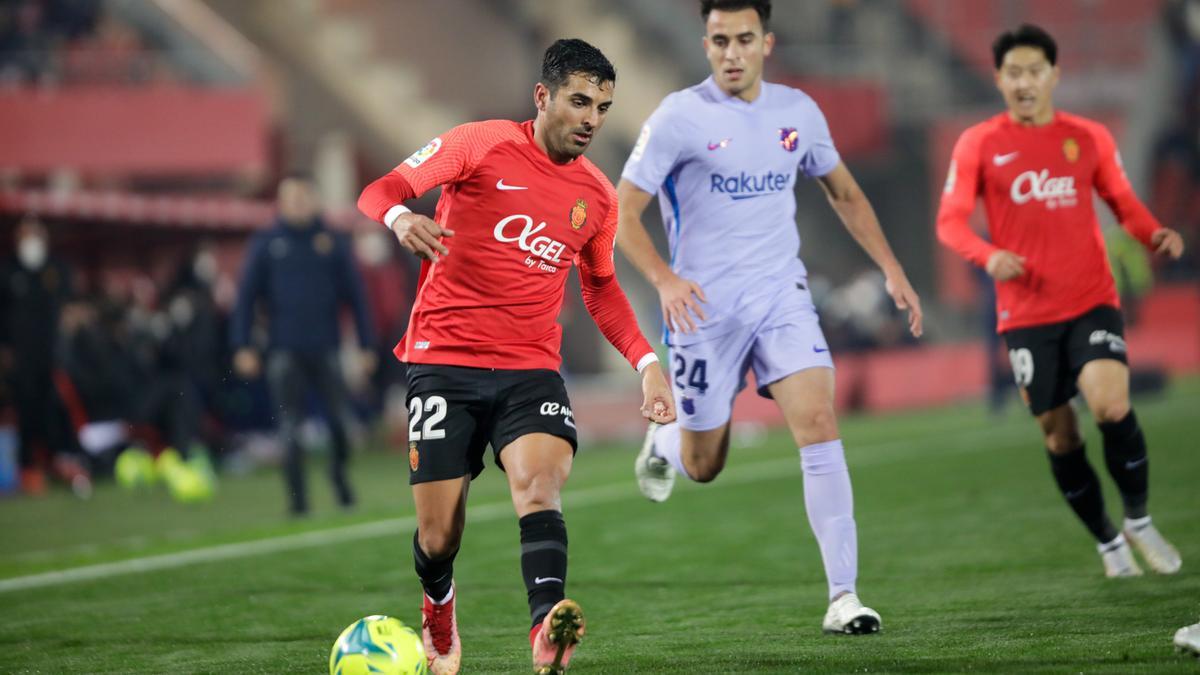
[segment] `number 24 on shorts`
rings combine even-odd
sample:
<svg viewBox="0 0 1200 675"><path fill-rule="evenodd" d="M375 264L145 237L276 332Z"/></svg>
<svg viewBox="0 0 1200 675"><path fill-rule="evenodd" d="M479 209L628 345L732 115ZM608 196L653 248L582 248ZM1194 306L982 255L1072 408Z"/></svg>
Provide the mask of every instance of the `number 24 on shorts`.
<svg viewBox="0 0 1200 675"><path fill-rule="evenodd" d="M703 395L708 387L706 361L705 359L693 359L690 370L684 356L675 353L674 358L676 366L674 373L675 384L680 390L691 388ZM686 373L686 385L683 379Z"/></svg>
<svg viewBox="0 0 1200 675"><path fill-rule="evenodd" d="M409 440L414 441L443 439L446 435L446 431L436 426L445 419L448 406L445 398L438 395L431 395L422 401L421 397L415 396L409 400ZM433 413L426 417L420 431L417 431L417 426L421 420L422 412Z"/></svg>

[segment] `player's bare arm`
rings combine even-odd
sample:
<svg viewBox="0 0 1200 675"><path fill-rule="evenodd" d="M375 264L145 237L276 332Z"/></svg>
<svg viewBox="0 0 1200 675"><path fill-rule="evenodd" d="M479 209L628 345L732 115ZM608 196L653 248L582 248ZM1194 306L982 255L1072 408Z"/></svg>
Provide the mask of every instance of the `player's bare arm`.
<svg viewBox="0 0 1200 675"><path fill-rule="evenodd" d="M453 229L445 228L426 216L410 212L401 215L392 222L391 227L400 245L415 255L435 263L439 261L439 255L449 255L449 250L440 242L440 237L449 237L454 235Z"/></svg>
<svg viewBox="0 0 1200 675"><path fill-rule="evenodd" d="M657 252L641 218L653 195L642 190L629 181L622 179L617 186L619 209L619 225L616 242L623 254L628 258L645 278L653 284L659 294L663 321L672 332L693 333L696 329L693 314L702 321L707 318L701 305L706 299L700 285L693 281L677 276Z"/></svg>
<svg viewBox="0 0 1200 675"><path fill-rule="evenodd" d="M887 242L873 208L844 163L839 163L832 171L818 179L832 206L849 232L863 249L880 268L885 275L887 290L898 309L908 312L910 333L915 337L920 337L923 331L923 316L919 298Z"/></svg>
<svg viewBox="0 0 1200 675"><path fill-rule="evenodd" d="M643 402L641 410L643 416L653 422L660 424L665 424L675 421L676 413L671 388L658 362L653 362L644 367L642 371L642 380Z"/></svg>

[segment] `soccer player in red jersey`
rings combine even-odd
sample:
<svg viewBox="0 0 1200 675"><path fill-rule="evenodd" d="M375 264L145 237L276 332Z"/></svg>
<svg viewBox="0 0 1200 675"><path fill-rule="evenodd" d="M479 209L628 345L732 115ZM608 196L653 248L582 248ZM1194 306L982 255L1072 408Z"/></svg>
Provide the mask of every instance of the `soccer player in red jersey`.
<svg viewBox="0 0 1200 675"><path fill-rule="evenodd" d="M1017 385L1043 433L1053 475L1068 503L1096 539L1107 576L1141 575L1130 548L1131 542L1154 572L1173 574L1182 566L1178 552L1156 529L1147 513L1148 469L1146 442L1130 404L1128 367L1119 302L1093 206L1093 189L1108 204L1124 228L1156 254L1179 258L1184 246L1179 233L1161 226L1137 198L1123 170L1113 137L1102 124L1054 109L1052 95L1059 78L1055 40L1039 27L1025 25L999 36L993 46L996 84L1009 109L963 132L955 147L936 223L940 241L987 272L996 283L998 328L1006 340ZM1099 480L1087 459L1076 416L1068 401L1080 391L1102 433L1106 467L1119 488L1126 514L1122 529L1115 527L1105 511ZM981 195L988 218L990 242L970 230L968 218Z"/></svg>
<svg viewBox="0 0 1200 675"><path fill-rule="evenodd" d="M490 444L495 461L506 473L520 525L521 561L532 621L530 635L535 673L562 673L585 627L580 607L564 595L567 566L567 537L559 493L569 474L577 441L573 414L559 370L561 327L556 323L570 267L578 265L584 303L609 342L642 374L643 416L660 423L676 417L670 388L614 274L613 245L618 223L615 188L583 154L602 125L613 96L615 69L599 50L580 40L559 40L546 51L540 80L535 86L536 119L523 123L495 120L461 125L438 137L363 191L358 208L391 228L403 247L424 259L409 329L395 353L408 367L410 477L418 521L413 547L416 570L424 589L423 634L433 673L456 673L462 656L455 620L452 564L461 542L469 483L484 467L484 447ZM411 213L402 203L439 185L445 186L433 219Z"/></svg>

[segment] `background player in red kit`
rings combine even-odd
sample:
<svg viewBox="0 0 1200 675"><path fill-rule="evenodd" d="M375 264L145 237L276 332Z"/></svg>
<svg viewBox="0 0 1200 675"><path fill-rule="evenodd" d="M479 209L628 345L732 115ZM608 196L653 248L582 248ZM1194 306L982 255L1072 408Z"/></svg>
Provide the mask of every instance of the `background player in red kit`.
<svg viewBox="0 0 1200 675"><path fill-rule="evenodd" d="M1178 553L1155 528L1147 512L1148 464L1145 439L1129 402L1129 377L1118 298L1093 206L1093 188L1108 204L1124 228L1155 253L1178 259L1184 247L1179 233L1161 226L1135 196L1122 167L1114 140L1102 124L1053 109L1052 94L1059 77L1054 39L1038 27L1026 25L998 37L993 47L997 83L1009 110L966 130L956 144L938 215L937 229L941 242L986 271L996 281L998 329L1005 337L1018 386L1043 432L1054 478L1073 510L1096 538L1107 576L1141 575L1128 543L1136 547L1153 571L1174 574L1182 564ZM1102 433L1106 466L1118 487L1126 510L1122 535L1105 512L1099 479L1088 462L1070 398L1081 391ZM978 195L984 198L991 243L972 232L967 222Z"/></svg>
<svg viewBox="0 0 1200 675"><path fill-rule="evenodd" d="M469 481L482 470L485 445L491 445L496 463L505 470L520 524L521 560L532 620L530 633L535 673L562 672L585 627L579 605L564 597L567 562L567 539L559 492L570 471L577 438L570 403L559 373L561 329L557 322L569 269L578 262L584 303L605 336L642 375L643 415L662 424L676 417L669 386L614 274L613 247L617 224L617 199L611 183L582 155L604 122L615 83L615 70L600 51L580 40L559 40L546 51L540 81L535 86L536 119L528 122L490 121L460 125L437 138L364 190L359 200L360 210L392 228L403 247L425 259L410 326L395 354L409 364L410 472L418 523L412 551L424 590L423 633L433 673L457 673L462 655L455 621L452 564L462 538ZM445 186L433 220L410 212L401 203L438 185Z"/></svg>

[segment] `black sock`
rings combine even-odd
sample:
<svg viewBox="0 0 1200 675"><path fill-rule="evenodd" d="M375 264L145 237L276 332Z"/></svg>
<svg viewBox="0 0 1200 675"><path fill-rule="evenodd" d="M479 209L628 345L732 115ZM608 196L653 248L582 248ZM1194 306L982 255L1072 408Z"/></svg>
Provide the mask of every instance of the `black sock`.
<svg viewBox="0 0 1200 675"><path fill-rule="evenodd" d="M457 550L448 556L437 560L430 558L419 546L418 532L414 532L413 545L413 554L416 571L426 594L435 601L440 601L449 594L453 579L453 562L457 554Z"/></svg>
<svg viewBox="0 0 1200 675"><path fill-rule="evenodd" d="M1144 436L1133 411L1131 410L1121 421L1097 424L1103 436L1106 463L1110 474L1118 486L1124 504L1126 517L1132 519L1141 518L1147 516L1148 484L1148 456Z"/></svg>
<svg viewBox="0 0 1200 675"><path fill-rule="evenodd" d="M1048 453L1052 472L1058 486L1068 503L1087 528L1100 543L1110 542L1119 534L1106 513L1098 477L1087 460L1084 445L1080 447L1063 455Z"/></svg>
<svg viewBox="0 0 1200 675"><path fill-rule="evenodd" d="M537 626L557 602L564 598L567 567L567 533L562 514L552 509L526 515L519 520L521 545L521 568L527 590L532 622L531 626Z"/></svg>

